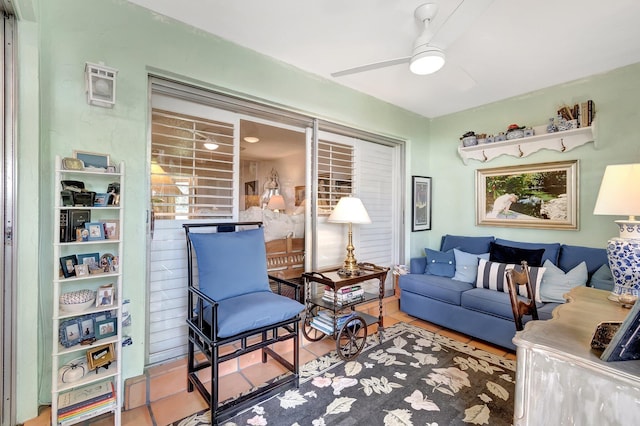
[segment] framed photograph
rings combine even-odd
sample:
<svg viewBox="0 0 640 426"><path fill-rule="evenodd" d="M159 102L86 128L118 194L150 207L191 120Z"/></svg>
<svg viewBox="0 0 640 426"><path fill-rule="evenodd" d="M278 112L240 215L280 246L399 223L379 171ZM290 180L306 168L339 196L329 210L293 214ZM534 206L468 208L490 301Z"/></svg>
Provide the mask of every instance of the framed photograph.
<svg viewBox="0 0 640 426"><path fill-rule="evenodd" d="M85 222L84 227L88 232L88 236L87 237L88 241L101 240L105 239L104 226L102 222Z"/></svg>
<svg viewBox="0 0 640 426"><path fill-rule="evenodd" d="M89 369L93 370L100 367L105 366L111 363L111 361L115 360L115 356L114 343L99 346L87 350L86 355Z"/></svg>
<svg viewBox="0 0 640 426"><path fill-rule="evenodd" d="M305 186L295 186L295 206L300 206L303 201L304 201L306 197L305 190Z"/></svg>
<svg viewBox="0 0 640 426"><path fill-rule="evenodd" d="M96 306L99 307L112 306L114 303L114 288L112 283L108 285L100 286L97 291Z"/></svg>
<svg viewBox="0 0 640 426"><path fill-rule="evenodd" d="M74 158L82 161L84 165L84 170L98 169L106 172L110 164L110 156L106 154L88 152L80 151L74 151Z"/></svg>
<svg viewBox="0 0 640 426"><path fill-rule="evenodd" d="M77 255L77 263L80 264L84 264L90 266L94 264L98 264L99 260L99 253L83 253Z"/></svg>
<svg viewBox="0 0 640 426"><path fill-rule="evenodd" d="M60 261L62 273L65 278L68 278L76 275L75 272L75 267L78 263L78 260L75 254L67 256L60 257Z"/></svg>
<svg viewBox="0 0 640 426"><path fill-rule="evenodd" d="M103 193L96 193L94 200L94 207L106 207L111 196L111 194Z"/></svg>
<svg viewBox="0 0 640 426"><path fill-rule="evenodd" d="M82 335L82 340L94 339L95 337L94 319L93 316L84 316L79 319L80 328Z"/></svg>
<svg viewBox="0 0 640 426"><path fill-rule="evenodd" d="M84 339L81 330L81 322L78 317L66 320L60 323L59 328L59 340L62 346L68 348L80 343Z"/></svg>
<svg viewBox="0 0 640 426"><path fill-rule="evenodd" d="M75 265L75 273L76 277L88 276L89 274L89 269L87 264L79 264Z"/></svg>
<svg viewBox="0 0 640 426"><path fill-rule="evenodd" d="M102 223L104 223L104 230L106 239L119 239L119 220L106 220Z"/></svg>
<svg viewBox="0 0 640 426"><path fill-rule="evenodd" d="M110 318L103 321L95 322L95 339L101 339L112 336L117 334L117 318Z"/></svg>
<svg viewBox="0 0 640 426"><path fill-rule="evenodd" d="M432 182L431 177L416 176L412 176L412 232L418 231L431 230L431 184Z"/></svg>
<svg viewBox="0 0 640 426"><path fill-rule="evenodd" d="M613 336L601 355L601 359L605 361L615 361L636 360L640 359L640 302L636 302L633 306L628 314Z"/></svg>
<svg viewBox="0 0 640 426"><path fill-rule="evenodd" d="M524 165L476 170L476 225L482 225L530 228L561 229L578 229L578 160Z"/></svg>

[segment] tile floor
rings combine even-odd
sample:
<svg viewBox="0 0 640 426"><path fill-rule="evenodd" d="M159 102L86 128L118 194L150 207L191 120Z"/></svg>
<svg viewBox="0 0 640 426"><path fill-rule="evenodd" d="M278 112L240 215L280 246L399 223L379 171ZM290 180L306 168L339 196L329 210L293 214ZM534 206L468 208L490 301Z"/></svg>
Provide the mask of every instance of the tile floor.
<svg viewBox="0 0 640 426"><path fill-rule="evenodd" d="M196 391L189 393L185 391L186 377L186 362L181 360L150 368L147 373L149 379L148 400L146 386L140 387L140 396L132 395L125 395L125 408L133 407L122 411L122 426L164 426L206 408L205 402ZM237 365L229 365L225 374L221 379L222 400L235 395L273 377L283 370L280 365L271 361L265 366L252 357L240 359ZM400 322L406 322L475 346L480 349L515 359L514 353L481 341L477 341L467 336L415 318L400 311L397 297L385 298L383 311L385 327ZM301 337L302 347L300 354L300 363L304 363L335 349L335 340L326 338L318 342L309 342ZM26 422L23 426L44 426L50 424L50 407L43 407L39 416ZM112 415L95 418L80 425L93 426L113 425ZM377 303L358 306L358 309L377 316ZM138 383L134 383L129 389L135 389ZM176 378L180 383L176 389Z"/></svg>

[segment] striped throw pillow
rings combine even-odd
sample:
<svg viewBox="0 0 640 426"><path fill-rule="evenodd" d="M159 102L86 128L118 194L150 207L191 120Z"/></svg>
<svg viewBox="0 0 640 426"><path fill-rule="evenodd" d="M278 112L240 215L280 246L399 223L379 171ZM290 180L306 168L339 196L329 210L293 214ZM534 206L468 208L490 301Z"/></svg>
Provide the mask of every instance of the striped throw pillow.
<svg viewBox="0 0 640 426"><path fill-rule="evenodd" d="M488 261L484 259L479 259L478 274L477 273L476 287L499 291L508 293L508 287L506 279L506 272L510 269L515 269L517 272L523 270L521 265L501 263ZM531 281L534 288L536 302L541 302L540 295L540 285L543 274L546 268L542 267L529 267ZM525 286L518 286L518 294L524 297L528 297Z"/></svg>

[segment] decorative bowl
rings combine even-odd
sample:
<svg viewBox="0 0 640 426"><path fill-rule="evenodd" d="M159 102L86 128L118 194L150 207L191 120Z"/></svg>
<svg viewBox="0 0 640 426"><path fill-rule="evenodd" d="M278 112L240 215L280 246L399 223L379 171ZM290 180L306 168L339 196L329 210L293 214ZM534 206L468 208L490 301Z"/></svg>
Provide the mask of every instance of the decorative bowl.
<svg viewBox="0 0 640 426"><path fill-rule="evenodd" d="M94 305L96 297L96 291L86 289L64 293L60 296L59 303L60 310L61 310L67 313L75 313L84 311Z"/></svg>
<svg viewBox="0 0 640 426"><path fill-rule="evenodd" d="M515 129L517 130L512 130L508 131L506 135L506 139L509 140L521 138L525 137L524 136L524 130L520 129Z"/></svg>
<svg viewBox="0 0 640 426"><path fill-rule="evenodd" d="M462 138L462 142L464 147L472 146L477 145L477 137L475 136L470 136Z"/></svg>

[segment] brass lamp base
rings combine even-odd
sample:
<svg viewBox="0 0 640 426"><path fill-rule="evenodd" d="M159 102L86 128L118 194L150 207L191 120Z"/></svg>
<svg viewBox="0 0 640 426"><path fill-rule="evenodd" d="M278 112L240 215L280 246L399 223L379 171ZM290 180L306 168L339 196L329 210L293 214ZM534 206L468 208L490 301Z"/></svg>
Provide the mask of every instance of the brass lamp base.
<svg viewBox="0 0 640 426"><path fill-rule="evenodd" d="M348 240L348 244L346 248L347 254L344 260L343 267L342 269L352 273L359 270L356 258L355 259L354 252L355 248L352 243L352 223L349 223Z"/></svg>

